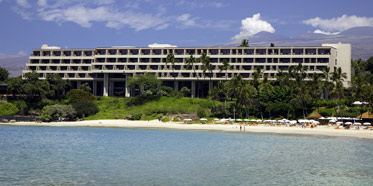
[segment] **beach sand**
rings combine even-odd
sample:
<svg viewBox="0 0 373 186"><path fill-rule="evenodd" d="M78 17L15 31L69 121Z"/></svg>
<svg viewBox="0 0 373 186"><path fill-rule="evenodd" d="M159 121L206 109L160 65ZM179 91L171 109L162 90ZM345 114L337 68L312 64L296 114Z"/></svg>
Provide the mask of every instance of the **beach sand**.
<svg viewBox="0 0 373 186"><path fill-rule="evenodd" d="M240 131L240 126L237 124L186 124L171 122L164 123L158 120L146 121L113 120L92 120L90 121L60 122L39 123L33 122L0 123L0 125L17 126L57 126L80 127L99 127L122 128L145 128L168 129L193 130L227 131L230 132L249 132L266 133L289 134L314 135L340 136L347 137L353 137L369 139L373 139L373 130L369 130L359 129L361 130L351 129L347 130L343 129L335 129L335 127L321 126L314 128L288 127L283 126L279 127L271 126L246 126L244 131Z"/></svg>

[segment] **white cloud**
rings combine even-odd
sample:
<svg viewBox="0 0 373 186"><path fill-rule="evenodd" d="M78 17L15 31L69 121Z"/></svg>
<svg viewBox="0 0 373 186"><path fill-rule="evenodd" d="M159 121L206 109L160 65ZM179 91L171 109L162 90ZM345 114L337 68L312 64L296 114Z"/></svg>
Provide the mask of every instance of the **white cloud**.
<svg viewBox="0 0 373 186"><path fill-rule="evenodd" d="M354 27L369 26L373 26L373 17L359 17L355 15L350 16L346 15L343 15L340 17L328 19L323 19L319 17L311 18L313 19L303 20L304 25L305 24L310 25L313 27L319 28L328 32L338 31L340 32Z"/></svg>
<svg viewBox="0 0 373 186"><path fill-rule="evenodd" d="M341 32L328 32L317 29L317 31L316 29L313 33L321 34L328 35L336 35L340 33Z"/></svg>
<svg viewBox="0 0 373 186"><path fill-rule="evenodd" d="M38 0L37 3L39 6L43 7L47 6L47 0Z"/></svg>
<svg viewBox="0 0 373 186"><path fill-rule="evenodd" d="M41 11L39 14L42 19L46 21L54 21L59 23L66 22L73 22L82 26L83 27L88 28L92 26L92 22L106 22L106 26L112 28L118 29L126 25L138 31L154 27L155 28L167 28L164 24L167 19L163 19L159 17L148 14L133 13L132 11L120 12L115 9L109 7L103 6L95 8L87 8L81 5L71 7L64 9L54 9L45 11Z"/></svg>
<svg viewBox="0 0 373 186"><path fill-rule="evenodd" d="M198 18L191 18L191 15L189 14L183 14L179 16L179 18L178 16L176 20L179 22L180 22L185 26L194 26L196 25L196 21L194 21Z"/></svg>
<svg viewBox="0 0 373 186"><path fill-rule="evenodd" d="M235 22L231 20L209 20L193 16L189 13L185 13L181 15L168 15L167 12L166 5L152 2L145 2L156 4L149 11L145 12L141 7L142 3L149 0L135 0L130 3L123 3L121 7L113 0L39 0L35 0L32 5L34 8L26 8L20 5L14 7L13 11L20 15L24 20L39 19L46 21L55 22L61 25L66 22L73 22L85 28L90 28L95 23L99 22L105 24L106 27L120 29L124 27L128 27L138 31L149 29L162 30L171 27L182 29L191 27L195 28L212 29L232 29L231 25ZM221 7L225 5L219 2L218 2L210 2L209 6ZM20 2L28 2L25 0L20 0ZM207 7L207 4L202 5Z"/></svg>
<svg viewBox="0 0 373 186"><path fill-rule="evenodd" d="M16 3L20 6L24 8L30 8L31 6L28 2L27 0L16 0Z"/></svg>
<svg viewBox="0 0 373 186"><path fill-rule="evenodd" d="M258 14L254 14L253 17L249 17L245 19L244 18L241 22L242 25L240 29L241 30L239 34L236 35L231 39L236 40L246 39L250 37L251 37L257 33L263 31L274 33L275 31L271 24L266 21L260 19L260 13L256 13Z"/></svg>

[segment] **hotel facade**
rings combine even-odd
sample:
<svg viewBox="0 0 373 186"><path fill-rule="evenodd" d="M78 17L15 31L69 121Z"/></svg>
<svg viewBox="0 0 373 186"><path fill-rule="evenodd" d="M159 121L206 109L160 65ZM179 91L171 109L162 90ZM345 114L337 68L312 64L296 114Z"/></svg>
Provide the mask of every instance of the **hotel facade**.
<svg viewBox="0 0 373 186"><path fill-rule="evenodd" d="M128 47L124 46L112 47L101 47L93 49L61 49L60 47L44 45L39 49L33 50L23 74L34 71L40 75L40 79L45 79L48 74L58 74L64 79L70 80L73 88L79 88L83 84L87 82L95 96L120 96L129 97L138 94L138 89L130 89L127 85L129 78L146 72L155 74L162 81L164 85L172 87L176 90L180 90L184 86L190 88L192 97L203 97L207 95L207 91L213 87L218 81L225 81L239 75L248 80L252 79L253 73L257 67L261 68L263 74L268 75L269 80L275 80L277 71L287 71L291 66L295 66L299 63L307 67L307 74L310 79L314 73L322 74L322 69L330 67L331 73L341 66L343 72L347 74L347 78L344 82L344 86L349 86L351 79L351 44L323 44L319 46L295 47L180 47L164 44L153 44L146 47ZM202 74L201 63L196 63L194 69L187 69L186 59L192 55L197 59L204 52L210 57L213 73L206 73L206 77ZM170 63L166 65L166 58L171 52L177 61L173 70ZM228 60L231 67L227 72L218 70L224 60Z"/></svg>

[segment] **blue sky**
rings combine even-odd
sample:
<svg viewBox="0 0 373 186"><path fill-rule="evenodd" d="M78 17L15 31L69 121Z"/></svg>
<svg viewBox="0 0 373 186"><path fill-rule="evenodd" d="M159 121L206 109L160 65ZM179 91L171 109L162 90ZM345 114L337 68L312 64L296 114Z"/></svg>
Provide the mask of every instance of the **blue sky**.
<svg viewBox="0 0 373 186"><path fill-rule="evenodd" d="M362 26L373 26L373 1L367 0L310 0L306 1L296 0L267 0L263 1L239 0L224 1L220 0L205 1L201 0L133 0L129 1L121 0L0 0L0 19L1 23L0 36L0 53L11 55L29 55L32 49L39 48L43 44L59 46L63 48L93 48L105 46L146 46L152 43L166 43L181 46L205 46L225 44L244 38L249 38L257 32L266 31L285 36L293 37L306 32L314 32L326 34L334 34L353 27Z"/></svg>

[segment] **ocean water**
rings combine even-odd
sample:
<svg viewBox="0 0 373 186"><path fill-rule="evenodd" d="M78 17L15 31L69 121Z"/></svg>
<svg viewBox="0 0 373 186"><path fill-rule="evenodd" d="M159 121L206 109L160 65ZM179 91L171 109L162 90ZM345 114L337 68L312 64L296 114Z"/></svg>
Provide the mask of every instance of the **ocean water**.
<svg viewBox="0 0 373 186"><path fill-rule="evenodd" d="M26 127L0 126L0 185L153 185L311 185L373 185L373 140L351 138L316 136L288 135L194 131L138 129L66 127Z"/></svg>

